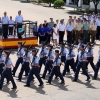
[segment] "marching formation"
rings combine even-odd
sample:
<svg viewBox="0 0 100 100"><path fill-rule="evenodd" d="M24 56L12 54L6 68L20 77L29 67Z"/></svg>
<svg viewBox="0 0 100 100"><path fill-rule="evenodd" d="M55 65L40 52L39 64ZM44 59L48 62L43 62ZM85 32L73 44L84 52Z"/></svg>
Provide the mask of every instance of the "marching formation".
<svg viewBox="0 0 100 100"><path fill-rule="evenodd" d="M11 81L13 86L12 89L16 89L17 87L15 82L13 78L16 74L16 72L20 64L21 64L21 68L19 73L18 76L18 81L21 82L22 80L23 74L25 71L25 76L29 76L27 78L26 84L23 86L27 87L30 87L30 83L31 81L35 81L34 78L35 78L34 75L35 75L39 82L39 85L37 86L42 86L44 85L43 81L47 76L47 71L49 75L47 83L52 85L52 80L54 75L56 80L57 79L60 78L61 81L60 84L65 84L64 77L67 74L65 73L70 73L70 70L72 69L74 74L74 78L73 82L77 82L79 73L80 72L80 68L82 68L82 74L86 75L87 79L85 80L88 81L90 80L90 77L88 73L88 64L90 63L91 66L94 72L94 76L93 79L97 79L99 69L100 65L100 50L98 53L99 56L98 59L96 66L94 65L93 60L94 57L93 48L92 48L94 44L91 44L90 42L85 45L84 46L83 42L85 38L83 40L80 36L78 39L78 51L77 60L74 59L76 55L75 54L73 47L75 46L69 43L68 42L67 46L67 48L63 42L61 42L59 43L60 49L59 51L58 49L54 51L53 46L54 45L50 44L46 45L45 42L41 41L41 44L39 45L40 49L38 51L35 47L31 52L30 50L31 46L29 47L25 46L25 41L24 43L20 42L18 42L18 49L17 56L18 58L14 68L12 62L10 57L9 57L11 52L4 50L0 49L0 72L1 76L0 85L0 89L4 88L3 87L4 78L6 78L8 84L10 80ZM43 75L40 75L41 69L44 64L44 70L42 74ZM60 66L64 65L64 68L62 72L61 73ZM13 70L11 70L11 69L13 66ZM38 54L39 56L36 55ZM71 69L70 68L71 66Z"/></svg>

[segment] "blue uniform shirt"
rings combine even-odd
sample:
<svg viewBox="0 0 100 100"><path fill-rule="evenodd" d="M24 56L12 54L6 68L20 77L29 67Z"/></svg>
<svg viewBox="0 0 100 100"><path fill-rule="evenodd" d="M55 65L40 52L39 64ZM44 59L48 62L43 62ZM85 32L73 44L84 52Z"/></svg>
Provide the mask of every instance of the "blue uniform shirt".
<svg viewBox="0 0 100 100"><path fill-rule="evenodd" d="M10 58L8 58L7 62L5 64L5 66L8 66L12 64L12 62ZM11 68L12 68L12 66L8 67ZM4 60L6 61L6 59Z"/></svg>
<svg viewBox="0 0 100 100"><path fill-rule="evenodd" d="M43 28L39 28L38 31L39 34L44 35L45 35L45 29Z"/></svg>
<svg viewBox="0 0 100 100"><path fill-rule="evenodd" d="M39 57L42 58L46 56L48 52L48 51L45 47L43 48L41 47L39 51Z"/></svg>
<svg viewBox="0 0 100 100"><path fill-rule="evenodd" d="M30 52L28 52L27 55L24 54L23 58L30 58ZM23 59L23 62L30 62L30 60L27 60ZM25 53L26 53L26 52L25 51Z"/></svg>
<svg viewBox="0 0 100 100"><path fill-rule="evenodd" d="M87 57L92 57L87 55L89 54L93 55L93 49L88 50L90 49L86 49L86 53Z"/></svg>
<svg viewBox="0 0 100 100"><path fill-rule="evenodd" d="M21 51L20 48L18 48L18 54L24 54L22 56L18 55L18 58L23 57L25 52L24 51L23 47L22 49L21 47ZM20 50L20 51L19 52L19 50Z"/></svg>
<svg viewBox="0 0 100 100"><path fill-rule="evenodd" d="M0 61L5 61L5 57L2 55L1 54ZM3 63L5 62L0 62L0 64Z"/></svg>
<svg viewBox="0 0 100 100"><path fill-rule="evenodd" d="M83 43L79 43L77 47L78 47L78 51L80 47L80 46L84 44Z"/></svg>
<svg viewBox="0 0 100 100"><path fill-rule="evenodd" d="M73 32L74 28L72 25L68 25L66 28L66 30L71 32L72 30Z"/></svg>
<svg viewBox="0 0 100 100"><path fill-rule="evenodd" d="M86 53L85 51L82 55L83 50L82 52L81 50L78 54L78 60L81 62L86 60L80 60L83 58L87 58Z"/></svg>
<svg viewBox="0 0 100 100"><path fill-rule="evenodd" d="M39 58L37 56L33 56L32 61L32 66L34 66L34 64L39 64Z"/></svg>
<svg viewBox="0 0 100 100"><path fill-rule="evenodd" d="M61 56L62 56L66 55L67 51L65 47L61 47L63 48L60 48L60 52Z"/></svg>
<svg viewBox="0 0 100 100"><path fill-rule="evenodd" d="M54 57L54 51L48 51L48 59L52 59L50 58Z"/></svg>
<svg viewBox="0 0 100 100"><path fill-rule="evenodd" d="M68 50L66 54L66 60L70 60L73 59L69 56L75 56L75 52L72 50L70 54L70 50Z"/></svg>
<svg viewBox="0 0 100 100"><path fill-rule="evenodd" d="M2 17L2 24L8 24L9 23L9 19L6 15L6 17Z"/></svg>
<svg viewBox="0 0 100 100"><path fill-rule="evenodd" d="M53 66L60 65L61 61L61 60L58 56L58 59L56 56L53 63L55 65ZM56 59L57 59L57 60L56 61Z"/></svg>

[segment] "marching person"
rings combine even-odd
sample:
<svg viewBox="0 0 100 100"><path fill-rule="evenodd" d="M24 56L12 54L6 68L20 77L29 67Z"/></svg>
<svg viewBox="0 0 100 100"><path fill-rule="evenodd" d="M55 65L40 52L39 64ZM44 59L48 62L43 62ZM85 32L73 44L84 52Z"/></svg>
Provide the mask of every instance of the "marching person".
<svg viewBox="0 0 100 100"><path fill-rule="evenodd" d="M12 20L12 16L10 16L9 25L10 23L9 28L9 35L13 35L14 22L14 20Z"/></svg>
<svg viewBox="0 0 100 100"><path fill-rule="evenodd" d="M28 47L26 46L24 46L25 55L23 57L23 61L22 66L20 72L18 76L18 80L21 81L24 70L25 71L27 76L28 76L29 70L30 70L29 66L30 58L30 52L28 51Z"/></svg>
<svg viewBox="0 0 100 100"><path fill-rule="evenodd" d="M39 46L41 46L39 54L39 59L40 57L39 62L40 69L39 67L39 73L40 73L43 63L45 67L46 59L46 58L48 51L45 46L45 42L41 42L41 45Z"/></svg>
<svg viewBox="0 0 100 100"><path fill-rule="evenodd" d="M4 39L9 38L7 37L8 35L8 29L9 19L7 15L7 12L4 12L4 17L2 17L2 25L3 35Z"/></svg>
<svg viewBox="0 0 100 100"><path fill-rule="evenodd" d="M77 81L79 72L81 67L82 67L82 69L84 73L87 77L87 80L85 81L89 81L90 77L88 74L88 73L85 67L87 58L86 59L86 54L84 50L84 45L81 45L80 47L80 51L78 55L78 63L76 68L75 77L73 81L77 82L75 81Z"/></svg>
<svg viewBox="0 0 100 100"><path fill-rule="evenodd" d="M15 22L17 25L17 34L19 39L23 38L22 37L20 33L19 32L19 28L22 28L23 20L23 16L21 14L21 9L20 11L19 9L18 14L15 18Z"/></svg>
<svg viewBox="0 0 100 100"><path fill-rule="evenodd" d="M2 53L3 51L0 47L0 75L2 75L3 69L3 68L5 65L4 64L5 58L3 54Z"/></svg>
<svg viewBox="0 0 100 100"><path fill-rule="evenodd" d="M55 59L52 65L53 67L51 71L50 75L48 79L48 82L47 83L51 84L52 79L54 75L55 74L56 74L60 77L61 81L60 85L61 84L64 84L65 82L63 76L61 74L59 69L61 68L59 68L61 64L61 60L59 56L59 50L55 50Z"/></svg>
<svg viewBox="0 0 100 100"><path fill-rule="evenodd" d="M74 28L75 27L73 27L71 22L70 21L66 28L67 37L67 41L68 43L72 43L72 36Z"/></svg>
<svg viewBox="0 0 100 100"><path fill-rule="evenodd" d="M22 46L22 42L18 42L18 50L17 55L18 59L17 60L14 68L12 72L14 73L11 75L15 76L15 74L20 64L22 64L23 61L24 49Z"/></svg>
<svg viewBox="0 0 100 100"><path fill-rule="evenodd" d="M30 83L33 78L33 75L35 75L38 80L40 84L37 86L43 86L43 82L40 77L39 73L38 69L39 71L39 58L35 55L37 54L37 50L35 49L33 49L32 52L33 60L32 58L31 66L32 68L30 70L29 75L27 79L26 85L23 86L30 87Z"/></svg>
<svg viewBox="0 0 100 100"><path fill-rule="evenodd" d="M88 43L87 45L86 54L87 58L86 69L88 69L88 66L89 62L92 68L94 72L95 71L95 67L93 61L94 57L93 56L94 52L93 54L93 50L91 46L91 43Z"/></svg>
<svg viewBox="0 0 100 100"><path fill-rule="evenodd" d="M66 55L67 51L65 47L65 44L62 42L60 42L59 46L60 44L60 52L61 58L61 62L65 64L66 59Z"/></svg>
<svg viewBox="0 0 100 100"><path fill-rule="evenodd" d="M54 58L54 53L52 49L53 49L53 46L50 44L46 45L48 46L48 51L49 49L47 59L46 60L45 67L42 77L44 80L47 72L48 70L50 74L52 66L52 65Z"/></svg>
<svg viewBox="0 0 100 100"><path fill-rule="evenodd" d="M96 21L94 21L92 25L91 23L90 30L91 42L94 43L95 41L97 29Z"/></svg>
<svg viewBox="0 0 100 100"><path fill-rule="evenodd" d="M75 65L74 60L75 54L71 46L71 44L68 44L67 47L68 50L66 54L66 60L64 68L62 75L65 76L66 72L66 71L70 73L70 71L69 67L70 65L73 70L75 74Z"/></svg>
<svg viewBox="0 0 100 100"><path fill-rule="evenodd" d="M100 51L99 49L98 56L98 62L97 60L95 71L93 79L96 80L97 78L100 66ZM99 48L100 50L100 47Z"/></svg>
<svg viewBox="0 0 100 100"><path fill-rule="evenodd" d="M78 44L77 48L78 54L80 50L80 46L83 45L83 40L80 36L78 39ZM77 66L78 62L78 55L77 53L76 63L75 61L75 66Z"/></svg>
<svg viewBox="0 0 100 100"><path fill-rule="evenodd" d="M66 27L63 19L60 20L59 29L59 43L62 42L63 42L65 33L65 27Z"/></svg>
<svg viewBox="0 0 100 100"><path fill-rule="evenodd" d="M9 59L10 52L8 51L4 51L5 61L5 66L2 68L4 69L2 73L0 84L0 88L1 90L3 85L4 79L6 76L7 76L12 83L13 87L10 89L16 89L17 87L15 82L12 76L11 70L12 66L12 62L10 58Z"/></svg>

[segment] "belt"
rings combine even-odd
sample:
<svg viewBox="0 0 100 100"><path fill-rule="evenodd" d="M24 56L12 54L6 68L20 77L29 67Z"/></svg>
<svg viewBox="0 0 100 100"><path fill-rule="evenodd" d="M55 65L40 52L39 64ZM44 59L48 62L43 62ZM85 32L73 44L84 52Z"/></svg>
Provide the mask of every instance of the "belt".
<svg viewBox="0 0 100 100"><path fill-rule="evenodd" d="M42 57L39 59L46 58L46 56L45 56L43 57Z"/></svg>
<svg viewBox="0 0 100 100"><path fill-rule="evenodd" d="M11 70L11 68L6 68L6 70Z"/></svg>
<svg viewBox="0 0 100 100"><path fill-rule="evenodd" d="M38 68L38 66L32 66L32 68Z"/></svg>
<svg viewBox="0 0 100 100"><path fill-rule="evenodd" d="M83 31L87 31L89 30L85 30Z"/></svg>
<svg viewBox="0 0 100 100"><path fill-rule="evenodd" d="M69 31L67 32L71 32L73 31Z"/></svg>
<svg viewBox="0 0 100 100"><path fill-rule="evenodd" d="M17 24L21 24L23 23L18 23L17 21Z"/></svg>

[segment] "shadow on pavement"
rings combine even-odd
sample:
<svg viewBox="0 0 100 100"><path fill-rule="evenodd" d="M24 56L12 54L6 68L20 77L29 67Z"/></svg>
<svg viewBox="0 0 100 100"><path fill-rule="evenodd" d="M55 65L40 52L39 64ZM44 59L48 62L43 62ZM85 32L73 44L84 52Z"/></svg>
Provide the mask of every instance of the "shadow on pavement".
<svg viewBox="0 0 100 100"><path fill-rule="evenodd" d="M98 89L91 84L94 84L90 82L92 81L88 81L85 83L78 79L77 83L83 84L84 85L88 87L86 88Z"/></svg>
<svg viewBox="0 0 100 100"><path fill-rule="evenodd" d="M67 13L73 15L75 14L80 15L84 14L82 12L72 11L67 10L66 14Z"/></svg>
<svg viewBox="0 0 100 100"><path fill-rule="evenodd" d="M18 90L14 89L16 90L11 90L8 88L8 84L4 85L3 86L3 90L1 91L8 93L9 95L7 96L14 98L18 98L17 94Z"/></svg>
<svg viewBox="0 0 100 100"><path fill-rule="evenodd" d="M58 79L56 79L52 80L52 82L53 84L51 85L56 86L60 89L59 90L69 91L68 90L66 87L69 85L64 85L67 83L63 84L60 84Z"/></svg>

